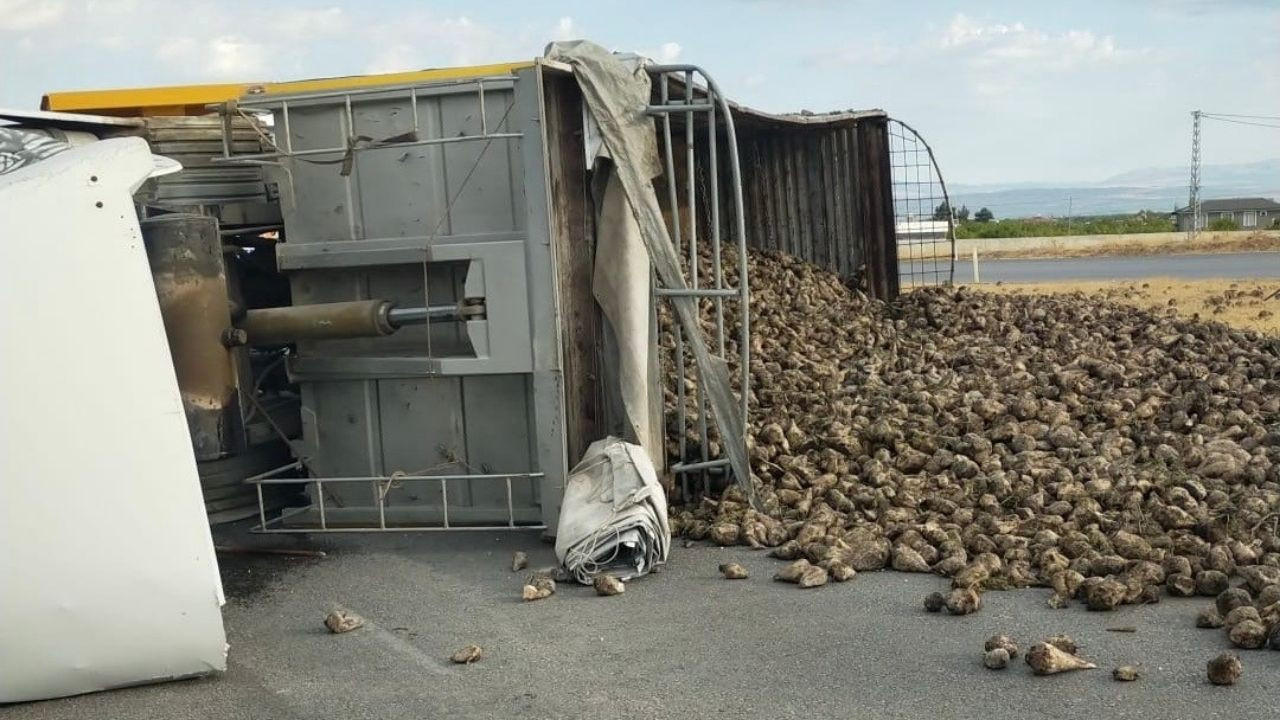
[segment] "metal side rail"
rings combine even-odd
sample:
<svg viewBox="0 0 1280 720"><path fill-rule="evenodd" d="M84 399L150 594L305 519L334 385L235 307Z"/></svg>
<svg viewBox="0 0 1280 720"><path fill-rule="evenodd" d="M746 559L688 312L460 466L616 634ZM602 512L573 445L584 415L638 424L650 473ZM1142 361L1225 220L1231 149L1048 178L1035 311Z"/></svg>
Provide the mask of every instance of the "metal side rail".
<svg viewBox="0 0 1280 720"><path fill-rule="evenodd" d="M659 121L673 244L687 265L684 269L688 289L654 288L655 303L667 297L684 296L712 303L716 329L707 344L727 363L724 298L738 298L738 344L742 421L746 425L750 382L750 338L748 260L743 195L735 127L728 103L712 78L698 66L685 64L649 65L647 69L658 88L659 102L648 107L646 112ZM685 500L691 497L690 476L696 476L704 493L710 489L708 472L729 473L727 456L712 457L708 429L708 403L701 377L696 387L698 451L691 459L687 433L686 382L689 370L682 327L674 323L676 397L675 424L679 430L678 457L669 467L680 479ZM721 192L730 193L727 205L732 210L730 231L737 251L738 279L736 288L726 283L722 259ZM681 116L684 122L684 208L680 205L672 116ZM709 282L699 276L699 241L710 243L712 275ZM700 177L705 179L706 225L708 232L700 239L697 191ZM727 187L722 186L720 159L721 141L727 146ZM705 155L699 175L698 136L704 131ZM672 81L683 84L683 97L673 97ZM697 127L699 119L705 122L705 129ZM688 221L686 234L682 217Z"/></svg>

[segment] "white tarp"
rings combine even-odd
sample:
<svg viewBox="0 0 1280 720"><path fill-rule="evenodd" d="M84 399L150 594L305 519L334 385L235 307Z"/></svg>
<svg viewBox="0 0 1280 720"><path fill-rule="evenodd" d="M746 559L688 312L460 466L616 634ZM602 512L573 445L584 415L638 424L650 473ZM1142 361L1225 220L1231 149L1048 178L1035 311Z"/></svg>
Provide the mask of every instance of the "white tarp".
<svg viewBox="0 0 1280 720"><path fill-rule="evenodd" d="M656 351L656 327L652 322L651 265L640 231L616 174L609 171L603 196L598 203L596 262L593 273L593 293L607 322L610 334L606 343L606 366L615 377L629 436L646 450L655 468L662 467L664 459L661 398ZM600 170L608 164L600 163Z"/></svg>
<svg viewBox="0 0 1280 720"><path fill-rule="evenodd" d="M44 134L20 128L0 127L0 174L4 174L47 159L70 148L70 144Z"/></svg>
<svg viewBox="0 0 1280 720"><path fill-rule="evenodd" d="M5 399L0 405L0 474L4 486L0 522L0 702L42 699L225 670L226 644L220 609L223 597L186 422L131 194L157 167L144 139L125 137L73 148L0 177L0 310L5 341L0 363Z"/></svg>
<svg viewBox="0 0 1280 720"><path fill-rule="evenodd" d="M646 452L639 446L611 437L591 443L580 463L571 471L565 485L555 545L557 558L576 580L589 585L594 574L608 572L624 580L646 574L666 561L670 547L670 532L665 494Z"/></svg>

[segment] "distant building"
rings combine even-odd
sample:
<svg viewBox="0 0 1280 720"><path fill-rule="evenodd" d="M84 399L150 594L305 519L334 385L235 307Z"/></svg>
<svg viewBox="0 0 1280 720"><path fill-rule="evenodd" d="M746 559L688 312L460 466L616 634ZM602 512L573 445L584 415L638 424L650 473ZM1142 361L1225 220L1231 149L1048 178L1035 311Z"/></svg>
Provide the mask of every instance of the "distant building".
<svg viewBox="0 0 1280 720"><path fill-rule="evenodd" d="M895 227L898 243L918 244L949 241L950 224L945 220L921 219L913 217L903 220L898 220Z"/></svg>
<svg viewBox="0 0 1280 720"><path fill-rule="evenodd" d="M1215 220L1222 219L1233 220L1241 229L1270 228L1275 220L1280 218L1280 203L1267 198L1230 198L1205 200L1201 201L1201 212L1197 225L1200 230ZM1173 213L1179 231L1191 230L1191 207L1183 207Z"/></svg>

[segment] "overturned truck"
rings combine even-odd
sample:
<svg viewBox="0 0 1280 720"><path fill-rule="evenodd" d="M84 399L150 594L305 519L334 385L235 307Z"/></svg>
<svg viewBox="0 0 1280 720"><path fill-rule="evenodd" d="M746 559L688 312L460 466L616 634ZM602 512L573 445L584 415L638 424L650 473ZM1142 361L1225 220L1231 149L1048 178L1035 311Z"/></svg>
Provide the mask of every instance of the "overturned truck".
<svg viewBox="0 0 1280 720"><path fill-rule="evenodd" d="M48 94L41 113L2 113L12 129L67 143L122 136L145 137L155 153L179 159L184 170L144 183L135 197L211 522L257 517L259 530L282 532L554 527L567 471L592 442L613 434L646 447L659 473L685 488L732 481L751 364L745 262L748 247L787 252L827 268L875 298L898 294L903 221L934 209L905 207L893 145L894 125L882 110L777 116L734 104L696 65L656 65L631 56L627 66L649 81L655 164L652 181L682 281L673 284L627 236L631 215L611 197L610 165L617 162L570 63L561 58L490 66L293 82ZM675 352L660 353L658 318L664 304L687 302L711 320L677 330ZM699 375L732 355L734 413L714 413ZM681 395L673 417L662 418L664 386ZM683 440L673 449L662 440L673 427Z"/></svg>

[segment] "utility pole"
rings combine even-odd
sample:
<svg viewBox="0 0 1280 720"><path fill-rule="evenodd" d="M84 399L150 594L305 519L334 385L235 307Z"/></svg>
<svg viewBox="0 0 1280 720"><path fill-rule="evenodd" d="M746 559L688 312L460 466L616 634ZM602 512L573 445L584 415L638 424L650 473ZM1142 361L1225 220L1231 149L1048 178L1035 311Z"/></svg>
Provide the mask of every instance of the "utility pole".
<svg viewBox="0 0 1280 720"><path fill-rule="evenodd" d="M1073 196L1069 196L1068 199L1067 231L1066 233L1069 237L1071 234L1072 218L1073 200Z"/></svg>
<svg viewBox="0 0 1280 720"><path fill-rule="evenodd" d="M1193 242L1196 238L1199 226L1201 208L1200 199L1200 125L1202 112L1197 110L1192 112L1193 120L1192 143L1192 158L1188 207L1191 213L1191 221L1189 226L1187 238L1189 242Z"/></svg>

